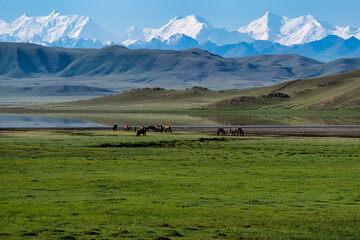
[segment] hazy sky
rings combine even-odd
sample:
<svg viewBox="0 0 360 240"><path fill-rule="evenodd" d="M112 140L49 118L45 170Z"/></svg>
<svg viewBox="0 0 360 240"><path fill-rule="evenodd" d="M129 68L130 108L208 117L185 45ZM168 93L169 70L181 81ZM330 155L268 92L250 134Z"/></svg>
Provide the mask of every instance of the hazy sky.
<svg viewBox="0 0 360 240"><path fill-rule="evenodd" d="M56 10L65 15L76 14L90 17L103 28L118 34L133 25L144 27L158 28L165 24L172 18L176 16L186 16L192 14L199 15L215 26L221 26L231 30L235 30L270 11L276 14L292 18L304 15L311 14L317 19L327 21L335 25L342 26L350 25L360 27L360 0L125 0L127 1L119 0L0 0L0 18L11 21L25 13L30 16L45 16Z"/></svg>

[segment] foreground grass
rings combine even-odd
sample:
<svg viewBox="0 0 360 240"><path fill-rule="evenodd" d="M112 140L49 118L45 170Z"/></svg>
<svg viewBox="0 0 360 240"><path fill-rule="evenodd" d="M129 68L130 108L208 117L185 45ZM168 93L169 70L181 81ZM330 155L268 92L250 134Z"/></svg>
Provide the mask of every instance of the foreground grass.
<svg viewBox="0 0 360 240"><path fill-rule="evenodd" d="M145 137L135 137L133 133L97 131L69 131L0 131L0 239L186 239L208 239L212 238L227 239L256 238L287 239L291 238L310 239L360 239L360 208L360 158L359 139L317 138L252 138L218 137L195 133L149 134Z"/></svg>

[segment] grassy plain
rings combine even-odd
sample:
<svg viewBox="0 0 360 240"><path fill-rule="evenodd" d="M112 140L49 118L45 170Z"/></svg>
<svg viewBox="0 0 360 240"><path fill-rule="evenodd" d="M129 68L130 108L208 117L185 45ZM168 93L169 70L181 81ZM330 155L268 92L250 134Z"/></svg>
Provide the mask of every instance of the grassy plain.
<svg viewBox="0 0 360 240"><path fill-rule="evenodd" d="M102 131L35 130L31 131L0 131L0 239L239 239L360 239L360 207L360 139L341 138L253 137L219 137L203 133L177 132L170 134L150 133L145 137L135 137L133 133Z"/></svg>

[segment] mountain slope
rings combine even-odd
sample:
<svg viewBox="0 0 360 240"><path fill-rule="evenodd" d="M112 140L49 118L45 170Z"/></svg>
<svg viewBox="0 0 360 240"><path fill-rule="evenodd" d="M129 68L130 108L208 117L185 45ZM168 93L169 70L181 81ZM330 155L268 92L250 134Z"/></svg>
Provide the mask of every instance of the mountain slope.
<svg viewBox="0 0 360 240"><path fill-rule="evenodd" d="M32 44L8 43L0 43L0 83L27 84L39 84L52 78L52 83L67 85L84 85L96 87L103 87L117 91L125 89L141 87L159 87L180 89L185 87L202 86L215 89L238 88L244 88L270 85L293 79L315 77L349 71L360 68L360 58L346 59L340 59L333 62L324 63L311 59L292 54L278 55L263 55L240 58L224 58L199 49L192 49L181 51L138 49L132 50L118 46L111 46L100 49L69 49L44 47Z"/></svg>
<svg viewBox="0 0 360 240"><path fill-rule="evenodd" d="M360 56L360 40L354 37L348 39L344 39L334 35L330 35L320 40L298 45L288 46L281 45L281 44L263 40L258 40L252 43L242 43L226 45L220 47L212 45L208 46L200 45L199 47L219 55L226 57L242 57L265 54L296 54L326 62L341 58L347 57L348 58Z"/></svg>
<svg viewBox="0 0 360 240"><path fill-rule="evenodd" d="M240 90L239 95L237 97L219 101L205 106L208 109L238 109L271 108L300 109L311 109L315 110L324 109L356 109L360 110L360 95L358 94L360 90L360 70L356 70L350 72L318 78L297 80L283 83L268 87L254 89Z"/></svg>

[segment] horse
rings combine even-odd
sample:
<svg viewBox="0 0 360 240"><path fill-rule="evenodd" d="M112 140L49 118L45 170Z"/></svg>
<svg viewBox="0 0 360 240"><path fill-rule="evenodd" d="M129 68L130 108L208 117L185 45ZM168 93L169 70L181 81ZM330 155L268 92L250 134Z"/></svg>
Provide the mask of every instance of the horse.
<svg viewBox="0 0 360 240"><path fill-rule="evenodd" d="M238 127L239 128L232 128L230 129L230 133L231 135L235 135L244 136L244 133L242 129Z"/></svg>
<svg viewBox="0 0 360 240"><path fill-rule="evenodd" d="M219 134L225 135L226 134L224 129L222 128L218 128L217 133L217 135L221 135Z"/></svg>
<svg viewBox="0 0 360 240"><path fill-rule="evenodd" d="M124 126L124 131L130 132L129 131L131 130L131 126L127 125Z"/></svg>
<svg viewBox="0 0 360 240"><path fill-rule="evenodd" d="M244 136L244 131L240 128L238 128L239 136Z"/></svg>
<svg viewBox="0 0 360 240"><path fill-rule="evenodd" d="M164 127L160 125L156 125L155 127L155 131L158 132L163 132L164 131Z"/></svg>
<svg viewBox="0 0 360 240"><path fill-rule="evenodd" d="M165 126L165 132L172 132L172 128L168 125L169 126Z"/></svg>
<svg viewBox="0 0 360 240"><path fill-rule="evenodd" d="M118 129L118 125L116 123L113 127L113 131L117 131Z"/></svg>
<svg viewBox="0 0 360 240"><path fill-rule="evenodd" d="M137 136L141 136L139 135L143 134L143 136L146 136L146 132L145 129L142 129L137 131Z"/></svg>
<svg viewBox="0 0 360 240"><path fill-rule="evenodd" d="M150 130L155 131L156 129L156 127L152 125L153 126L148 125L150 126L147 126L147 130Z"/></svg>

